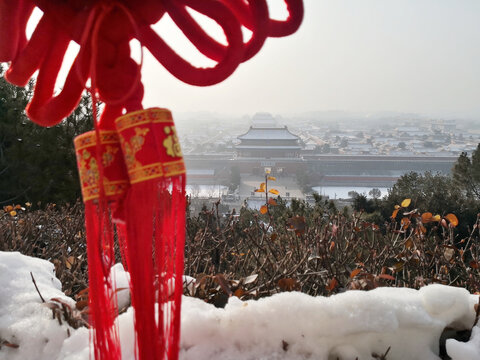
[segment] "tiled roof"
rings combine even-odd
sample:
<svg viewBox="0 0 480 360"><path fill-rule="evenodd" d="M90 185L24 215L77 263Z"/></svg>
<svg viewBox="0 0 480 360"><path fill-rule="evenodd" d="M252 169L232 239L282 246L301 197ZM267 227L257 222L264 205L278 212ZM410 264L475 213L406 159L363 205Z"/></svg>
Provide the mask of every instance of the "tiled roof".
<svg viewBox="0 0 480 360"><path fill-rule="evenodd" d="M280 128L260 128L250 127L249 131L244 134L239 136L238 139L243 140L299 140L300 138L289 131L286 127Z"/></svg>

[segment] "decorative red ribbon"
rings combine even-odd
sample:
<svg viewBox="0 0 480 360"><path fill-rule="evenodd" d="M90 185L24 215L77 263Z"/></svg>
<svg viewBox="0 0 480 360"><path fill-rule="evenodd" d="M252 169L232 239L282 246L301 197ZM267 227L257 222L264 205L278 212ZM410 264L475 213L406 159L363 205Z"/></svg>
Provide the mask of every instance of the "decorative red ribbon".
<svg viewBox="0 0 480 360"><path fill-rule="evenodd" d="M189 84L203 86L219 83L231 75L240 64L254 56L262 47L267 37L279 37L291 34L297 30L303 18L303 0L284 0L289 14L285 21L270 20L266 0L63 0L0 0L0 62L11 62L5 78L13 84L25 86L34 73L38 72L33 96L26 110L31 120L42 126L52 126L59 123L77 107L89 77L95 117L97 98L105 104L99 121L95 120L95 131L79 136L75 141L83 198L85 204L89 271L91 317L94 328L95 358L113 360L121 358L118 334L114 325L116 307L113 286L109 281L109 272L114 260L113 244L114 232L119 236L131 277L132 300L135 310L137 358L145 360L178 359L185 222L185 169L176 132L170 112L164 109L142 109L143 87L141 80L141 66L130 57L130 40L137 38L172 75ZM167 13L198 50L217 64L211 68L197 68L174 52L151 27ZM68 45L72 40L80 44L80 50L69 71L62 90L55 96L54 88ZM221 44L207 34L192 16L189 8L215 21L223 29L228 45ZM27 22L36 6L44 12L29 41L25 35ZM243 42L242 25L253 33L249 41Z"/></svg>

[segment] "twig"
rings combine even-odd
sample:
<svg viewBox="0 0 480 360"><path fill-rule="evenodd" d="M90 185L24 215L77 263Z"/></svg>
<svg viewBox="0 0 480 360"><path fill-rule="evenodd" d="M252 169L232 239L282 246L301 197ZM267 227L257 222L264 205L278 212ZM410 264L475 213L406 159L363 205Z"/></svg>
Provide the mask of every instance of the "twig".
<svg viewBox="0 0 480 360"><path fill-rule="evenodd" d="M38 288L32 272L30 272L31 277L34 285L43 303L45 303L46 302L42 295L41 294Z"/></svg>

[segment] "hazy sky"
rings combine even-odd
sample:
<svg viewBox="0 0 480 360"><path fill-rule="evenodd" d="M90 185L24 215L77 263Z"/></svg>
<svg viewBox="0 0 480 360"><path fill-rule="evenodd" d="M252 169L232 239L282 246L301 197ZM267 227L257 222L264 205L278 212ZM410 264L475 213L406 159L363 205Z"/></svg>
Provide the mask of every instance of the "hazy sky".
<svg viewBox="0 0 480 360"><path fill-rule="evenodd" d="M172 76L146 52L144 61L143 80L146 88L145 105L167 107L177 112L198 111L209 111L241 115L262 111L278 114L321 110L337 110L371 112L376 111L396 111L448 116L480 116L480 0L305 0L305 16L303 24L297 33L287 38L268 39L261 51L253 59L241 65L231 77L222 83L211 87L194 87L181 83ZM192 55L196 53L183 44L181 35L173 30L168 21L164 21L157 28L176 45L177 50L194 59L196 66L210 63ZM277 16L282 16L282 0L268 0L272 11Z"/></svg>

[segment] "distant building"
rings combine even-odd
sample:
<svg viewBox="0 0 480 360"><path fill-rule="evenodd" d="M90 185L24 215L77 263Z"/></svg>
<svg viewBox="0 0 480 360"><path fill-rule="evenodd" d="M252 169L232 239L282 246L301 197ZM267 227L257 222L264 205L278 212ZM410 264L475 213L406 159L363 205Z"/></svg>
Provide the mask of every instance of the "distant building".
<svg viewBox="0 0 480 360"><path fill-rule="evenodd" d="M238 158L284 159L299 158L303 148L303 144L300 137L290 132L286 126L279 126L271 115L263 113L254 115L252 120L252 124L249 129L244 135L237 136L241 143L235 146L236 153Z"/></svg>

